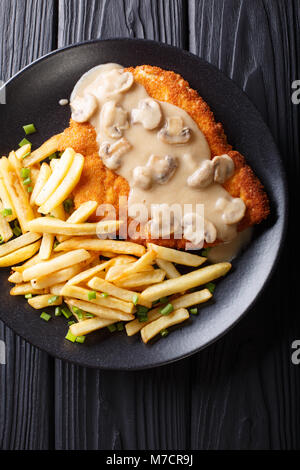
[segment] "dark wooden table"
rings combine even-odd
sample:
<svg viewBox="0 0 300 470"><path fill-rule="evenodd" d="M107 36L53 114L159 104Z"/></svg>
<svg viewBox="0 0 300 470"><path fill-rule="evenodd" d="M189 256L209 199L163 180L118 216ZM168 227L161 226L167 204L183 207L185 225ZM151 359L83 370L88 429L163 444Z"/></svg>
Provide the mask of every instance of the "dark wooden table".
<svg viewBox="0 0 300 470"><path fill-rule="evenodd" d="M291 200L289 233L283 255L275 275L254 309L225 337L199 354L175 364L149 371L132 373L89 370L56 360L25 342L0 323L0 339L6 342L8 364L0 366L0 449L300 449L300 368L291 363L291 342L300 337L299 304L299 278L294 267L298 260L298 240L295 217L299 217L299 107L291 103L292 81L300 78L299 62L300 50L300 1L294 0L0 0L0 79L5 80L31 61L56 48L92 38L135 37L159 40L187 49L216 65L244 89L265 118L281 151L289 180Z"/></svg>

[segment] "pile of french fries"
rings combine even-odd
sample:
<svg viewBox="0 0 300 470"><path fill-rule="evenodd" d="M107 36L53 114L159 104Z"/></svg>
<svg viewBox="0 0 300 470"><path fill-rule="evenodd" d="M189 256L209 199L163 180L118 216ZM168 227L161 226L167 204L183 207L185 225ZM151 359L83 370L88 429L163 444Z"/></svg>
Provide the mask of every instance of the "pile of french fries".
<svg viewBox="0 0 300 470"><path fill-rule="evenodd" d="M170 327L186 321L197 309L187 310L211 299L213 294L207 287L194 291L198 287L203 286L225 275L231 268L230 263L221 263L198 268L207 261L205 257L148 243L146 247L135 243L119 240L101 239L98 235L117 232L120 225L120 221L107 221L96 224L87 221L97 208L96 201L87 201L71 213L66 213L65 204L80 180L85 158L69 147L59 158L53 158L48 162L40 163L58 150L58 136L55 136L33 152L28 144L0 159L0 233L2 243L0 247L0 267L12 267L8 281L16 285L9 291L12 296L25 296L29 304L36 310L55 307L55 315L64 314L70 320L67 340L82 342L87 334L107 327L111 331L124 329L124 321L127 335L132 336L140 332L142 340L146 343L160 333L163 337ZM197 269L181 276L175 265L182 265ZM41 318L48 321L53 315L43 312Z"/></svg>

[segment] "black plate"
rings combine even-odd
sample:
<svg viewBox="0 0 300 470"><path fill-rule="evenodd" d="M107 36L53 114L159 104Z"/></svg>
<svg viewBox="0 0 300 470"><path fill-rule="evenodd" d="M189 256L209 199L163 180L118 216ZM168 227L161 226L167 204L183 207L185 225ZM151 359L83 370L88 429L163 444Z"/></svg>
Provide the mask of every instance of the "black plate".
<svg viewBox="0 0 300 470"><path fill-rule="evenodd" d="M287 194L284 173L279 154L271 135L261 116L245 94L229 79L214 67L198 57L173 47L150 41L121 39L89 42L57 51L37 61L16 75L7 85L7 104L0 107L0 145L2 156L14 148L23 137L22 125L34 122L39 132L31 139L35 147L67 126L70 114L69 107L58 106L59 99L69 97L73 87L84 72L101 63L114 62L127 66L151 64L180 73L200 94L210 105L216 116L223 124L230 143L242 153L263 182L271 200L272 216L257 230L251 245L236 259L232 272L219 283L212 303L202 306L200 314L165 338L148 345L142 344L139 335L129 338L123 333L110 334L106 331L91 334L84 345L72 344L64 339L67 330L66 321L62 318L54 319L47 323L40 320L39 314L31 309L23 298L10 297L8 293L10 286L7 280L8 270L1 270L0 275L2 288L0 318L18 334L36 346L59 358L85 366L124 370L148 368L174 361L192 354L214 341L231 328L253 305L273 271L283 239L286 224Z"/></svg>

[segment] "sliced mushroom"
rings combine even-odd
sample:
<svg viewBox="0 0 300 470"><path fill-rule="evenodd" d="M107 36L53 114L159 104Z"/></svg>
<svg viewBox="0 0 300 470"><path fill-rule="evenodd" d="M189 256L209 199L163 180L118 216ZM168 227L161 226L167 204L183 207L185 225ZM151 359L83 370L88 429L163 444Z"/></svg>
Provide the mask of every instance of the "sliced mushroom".
<svg viewBox="0 0 300 470"><path fill-rule="evenodd" d="M107 143L109 142L104 142L100 147L100 154L106 167L112 170L116 170L120 167L122 163L122 159L121 157L131 149L131 144L124 137L113 144Z"/></svg>
<svg viewBox="0 0 300 470"><path fill-rule="evenodd" d="M145 129L150 130L157 128L160 123L162 115L159 103L153 99L147 98L139 101L138 108L132 110L132 121L135 125L135 123L141 123Z"/></svg>
<svg viewBox="0 0 300 470"><path fill-rule="evenodd" d="M226 154L223 155L214 157L212 161L214 170L214 181L218 183L223 184L234 174L235 166L233 160Z"/></svg>
<svg viewBox="0 0 300 470"><path fill-rule="evenodd" d="M177 115L173 117L167 118L167 121L165 125L158 134L158 138L165 143L170 144L182 144L186 143L190 140L191 134L191 130L187 127L183 127L183 119Z"/></svg>
<svg viewBox="0 0 300 470"><path fill-rule="evenodd" d="M127 118L127 112L122 109L124 108L117 106L115 101L109 101L104 104L101 111L100 120L103 130L108 137L115 139L122 137L123 131L129 128L129 124Z"/></svg>
<svg viewBox="0 0 300 470"><path fill-rule="evenodd" d="M216 228L213 223L208 220L203 218L200 214L194 213L190 213L185 215L183 219L184 237L187 240L196 245L201 245L205 241L208 243L212 243L216 240L217 234Z"/></svg>
<svg viewBox="0 0 300 470"><path fill-rule="evenodd" d="M167 182L171 179L175 172L178 166L178 161L175 157L168 155L163 158L158 156L152 155L147 163L147 167L151 169L153 181L159 184L163 184Z"/></svg>
<svg viewBox="0 0 300 470"><path fill-rule="evenodd" d="M232 201L227 204L224 210L222 216L222 220L226 223L224 224L230 225L235 224L242 220L245 214L246 208L244 201L240 198L234 198Z"/></svg>
<svg viewBox="0 0 300 470"><path fill-rule="evenodd" d="M187 180L187 184L191 187L200 189L205 188L212 184L214 180L214 171L213 162L210 160L205 160L201 165Z"/></svg>
<svg viewBox="0 0 300 470"><path fill-rule="evenodd" d="M144 167L140 166L137 166L133 171L133 186L146 190L150 189L152 185L152 172L150 168L145 166Z"/></svg>
<svg viewBox="0 0 300 470"><path fill-rule="evenodd" d="M80 123L88 121L92 116L95 112L98 106L95 96L87 93L84 97L78 97L74 99L71 103L72 115L73 120Z"/></svg>
<svg viewBox="0 0 300 470"><path fill-rule="evenodd" d="M117 68L103 74L103 81L101 87L105 93L107 97L112 97L120 93L123 93L129 90L132 86L134 82L134 78L132 72L125 72L124 69L119 69Z"/></svg>

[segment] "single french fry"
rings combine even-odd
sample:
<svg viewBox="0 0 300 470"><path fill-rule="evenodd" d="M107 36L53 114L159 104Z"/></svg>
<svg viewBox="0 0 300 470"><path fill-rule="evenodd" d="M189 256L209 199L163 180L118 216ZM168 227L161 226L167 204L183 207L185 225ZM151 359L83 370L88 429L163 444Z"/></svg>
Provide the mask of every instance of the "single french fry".
<svg viewBox="0 0 300 470"><path fill-rule="evenodd" d="M87 201L79 206L67 220L67 223L78 224L82 223L87 221L92 214L96 211L98 203L95 201ZM57 239L60 243L68 239L68 237L63 235L58 235Z"/></svg>
<svg viewBox="0 0 300 470"><path fill-rule="evenodd" d="M110 320L99 318L94 318L92 319L86 320L82 322L76 323L70 326L70 330L73 335L77 337L80 336L84 336L95 331L106 327L116 322L114 321L116 320Z"/></svg>
<svg viewBox="0 0 300 470"><path fill-rule="evenodd" d="M140 295L132 291L120 288L105 280L98 277L94 277L88 282L88 286L92 289L104 293L106 293L112 296L127 302L133 302L137 304L145 306L148 308L150 308L152 304L148 302L140 301ZM137 296L137 300L134 302L136 296Z"/></svg>
<svg viewBox="0 0 300 470"><path fill-rule="evenodd" d="M61 292L64 287L65 283L60 283L62 284L57 284L50 287L49 290L52 295L55 295L60 296L61 294Z"/></svg>
<svg viewBox="0 0 300 470"><path fill-rule="evenodd" d="M148 248L153 250L157 253L157 257L161 259L179 264L188 266L197 267L204 263L206 260L206 258L193 254L182 251L177 250L160 246L151 243L147 243Z"/></svg>
<svg viewBox="0 0 300 470"><path fill-rule="evenodd" d="M93 304L103 306L109 309L119 310L123 312L130 313L130 314L134 311L134 307L133 303L123 301L119 299L112 297L104 297L100 294L96 293L95 298L93 299L89 299L88 295L91 291L88 290L81 287L65 285L64 289L62 291L62 295L68 297L75 298L80 300L87 301Z"/></svg>
<svg viewBox="0 0 300 470"><path fill-rule="evenodd" d="M30 200L30 204L34 206L36 199L40 193L42 189L46 184L51 175L51 170L50 166L46 163L44 161L41 166L34 188L31 194Z"/></svg>
<svg viewBox="0 0 300 470"><path fill-rule="evenodd" d="M142 328L141 333L142 340L145 344L154 337L162 331L162 330L183 322L187 320L190 316L188 310L182 308L177 310L166 316L163 316L156 320L152 322L148 325Z"/></svg>
<svg viewBox="0 0 300 470"><path fill-rule="evenodd" d="M51 211L50 215L62 221L65 221L66 219L66 215L63 204L61 204Z"/></svg>
<svg viewBox="0 0 300 470"><path fill-rule="evenodd" d="M144 246L135 243L123 241L111 240L92 239L84 238L77 238L75 237L60 244L56 247L55 251L69 251L70 249L74 249L80 246L81 247L90 251L107 251L114 252L120 254L126 254L135 256L139 257L143 255L146 251Z"/></svg>
<svg viewBox="0 0 300 470"><path fill-rule="evenodd" d="M90 302L73 299L68 298L67 300L69 305L73 307L77 307L86 312L91 313L102 319L108 319L116 321L128 321L128 319L133 319L134 315L110 308L105 307L100 305L94 304Z"/></svg>
<svg viewBox="0 0 300 470"><path fill-rule="evenodd" d="M74 159L65 177L60 184L49 198L44 203L39 209L38 212L46 215L54 209L61 204L68 198L79 181L82 173L84 162L84 156L78 153L74 155Z"/></svg>
<svg viewBox="0 0 300 470"><path fill-rule="evenodd" d="M36 199L36 204L41 206L49 199L59 186L67 174L73 162L75 155L75 151L69 147L63 154L58 164L54 169L50 177L45 185L39 194Z"/></svg>
<svg viewBox="0 0 300 470"><path fill-rule="evenodd" d="M23 167L21 162L20 161L17 157L15 152L13 151L11 152L10 153L8 159L13 168L14 169L17 176L21 185L23 185L23 180L21 176L21 171Z"/></svg>
<svg viewBox="0 0 300 470"><path fill-rule="evenodd" d="M12 166L7 158L3 157L0 160L0 174L5 183L5 185L9 194L23 233L28 232L28 224L34 217L34 213L32 208L29 203L29 198L28 193L20 182L17 175Z"/></svg>
<svg viewBox="0 0 300 470"><path fill-rule="evenodd" d="M219 263L217 264L208 266L195 271L193 271L178 278L167 280L157 285L148 287L141 295L144 300L147 300L152 302L160 298L182 292L207 283L226 275L231 268L231 263Z"/></svg>
<svg viewBox="0 0 300 470"><path fill-rule="evenodd" d="M138 260L134 257L129 255L116 255L115 253L115 256L111 258L111 266L116 266L123 265L131 263L133 263ZM104 256L102 252L101 254L103 256Z"/></svg>
<svg viewBox="0 0 300 470"><path fill-rule="evenodd" d="M42 295L39 295L30 299L28 299L28 302L33 308L38 309L42 309L48 307L54 306L58 306L62 304L62 297L60 296L54 296L51 294L46 294ZM54 300L54 297L58 298Z"/></svg>
<svg viewBox="0 0 300 470"><path fill-rule="evenodd" d="M118 282L114 280L116 279L114 278L118 278L121 273L122 275L122 273L126 267L123 263L122 265L113 265L107 270L106 275L106 280L111 281ZM140 268L140 272L145 272L154 271L154 269L152 265L145 265L141 267ZM120 279L120 283L122 280L123 279ZM129 276L128 274L127 278Z"/></svg>
<svg viewBox="0 0 300 470"><path fill-rule="evenodd" d="M15 152L16 155L19 160L21 160L29 153L31 153L31 144L25 144L17 150Z"/></svg>
<svg viewBox="0 0 300 470"><path fill-rule="evenodd" d="M50 164L51 170L54 171L55 167L56 167L60 160L59 158L53 158L52 160L51 158Z"/></svg>
<svg viewBox="0 0 300 470"><path fill-rule="evenodd" d="M55 135L47 141L39 148L33 152L32 152L30 156L24 158L23 163L24 167L32 166L33 165L45 159L54 153L58 150L59 142L61 135Z"/></svg>
<svg viewBox="0 0 300 470"><path fill-rule="evenodd" d="M10 290L10 295L13 296L23 296L29 294L45 294L49 291L46 289L37 289L39 290L34 289L30 283L22 283L24 284L19 284L14 287Z"/></svg>
<svg viewBox="0 0 300 470"><path fill-rule="evenodd" d="M110 266L110 261L109 261L102 263L90 268L89 269L78 274L71 278L70 279L67 283L67 285L77 285L87 281L89 279L97 274L99 275L100 272L105 270L106 268Z"/></svg>
<svg viewBox="0 0 300 470"><path fill-rule="evenodd" d="M8 222L4 216L0 213L0 231L1 241L3 242L7 242L13 237L13 233L11 228ZM3 210L3 207L1 203L0 204L0 211Z"/></svg>
<svg viewBox="0 0 300 470"><path fill-rule="evenodd" d="M58 234L73 236L75 235L80 236L92 235L96 235L96 233L100 233L101 228L106 231L114 232L119 226L120 221L109 221L103 222L100 227L100 223L93 223L71 224L67 222L57 219L49 217L41 217L31 221L29 225L29 230L36 232ZM68 240L60 244L57 248L63 244L68 242ZM63 250L56 250L54 251L65 251Z"/></svg>
<svg viewBox="0 0 300 470"><path fill-rule="evenodd" d="M17 284L23 283L23 278L22 274L17 272L14 272L9 276L8 281L12 283Z"/></svg>
<svg viewBox="0 0 300 470"><path fill-rule="evenodd" d="M10 196L5 185L5 183L2 177L0 177L0 200L2 201L1 210L6 209L4 208L11 209L12 213L11 215L7 216L6 215L5 221L10 222L16 219L16 213Z"/></svg>
<svg viewBox="0 0 300 470"><path fill-rule="evenodd" d="M164 260L157 258L156 261L156 263L158 267L166 272L166 276L168 279L172 279L180 277L181 275L172 262Z"/></svg>
<svg viewBox="0 0 300 470"><path fill-rule="evenodd" d="M39 253L36 254L36 255L29 259L23 264L19 266L12 266L11 269L16 272L23 273L23 272L26 268L34 265L40 262ZM54 255L57 256L57 254Z"/></svg>
<svg viewBox="0 0 300 470"><path fill-rule="evenodd" d="M197 305L206 302L212 298L212 295L208 289L204 289L188 294L184 295L175 299L170 299L170 303L172 303L174 309L184 308L188 308L194 305ZM161 317L161 310L165 305L161 305L147 312L148 320L145 322L140 322L138 318L126 324L125 328L128 336L132 336L139 332L143 327L155 320Z"/></svg>
<svg viewBox="0 0 300 470"><path fill-rule="evenodd" d="M40 239L41 235L37 233L29 232L4 244L0 246L0 257L4 256L17 250L31 244L32 243Z"/></svg>
<svg viewBox="0 0 300 470"><path fill-rule="evenodd" d="M69 252L55 258L47 261L43 261L40 263L31 267L25 269L23 273L23 277L24 281L30 281L46 275L49 275L54 272L77 264L90 258L90 254L86 250L80 249L73 251Z"/></svg>
<svg viewBox="0 0 300 470"><path fill-rule="evenodd" d="M118 274L112 275L111 274L110 280L113 281L120 280L132 274L141 272L146 267L151 266L154 261L156 257L156 252L153 250L151 250L147 252L140 258L135 262L134 263L130 263L129 266L123 267L123 268Z"/></svg>
<svg viewBox="0 0 300 470"><path fill-rule="evenodd" d="M43 236L42 240L39 255L40 253L40 259L43 260L47 260L50 258L52 251L55 237L54 234L44 233Z"/></svg>
<svg viewBox="0 0 300 470"><path fill-rule="evenodd" d="M114 258L118 256L116 253L109 252L103 251L102 251L101 255L106 258Z"/></svg>
<svg viewBox="0 0 300 470"><path fill-rule="evenodd" d="M130 275L128 277L114 282L119 287L127 289L134 289L140 286L147 285L156 284L161 283L164 279L166 274L163 270L158 269L151 271L147 272L143 272ZM141 300L149 300L141 295Z"/></svg>
<svg viewBox="0 0 300 470"><path fill-rule="evenodd" d="M58 284L63 283L70 279L80 272L82 268L82 262L75 265L49 274L48 274L37 279L33 279L31 282L34 288L45 288L54 285Z"/></svg>
<svg viewBox="0 0 300 470"><path fill-rule="evenodd" d="M7 255L0 258L0 267L9 267L22 262L30 258L39 250L40 246L40 240L32 244L19 249Z"/></svg>

